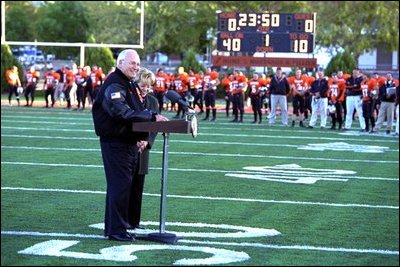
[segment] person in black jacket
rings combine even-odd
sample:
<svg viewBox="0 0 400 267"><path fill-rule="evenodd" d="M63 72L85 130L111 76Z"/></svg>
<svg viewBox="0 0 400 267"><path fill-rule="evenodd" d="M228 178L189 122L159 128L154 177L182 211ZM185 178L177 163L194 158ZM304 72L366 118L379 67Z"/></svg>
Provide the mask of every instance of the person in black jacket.
<svg viewBox="0 0 400 267"><path fill-rule="evenodd" d="M396 99L396 84L391 73L387 73L386 77L386 81L379 89L379 99L381 103L379 110L378 117L376 124L371 133L377 133L383 125L386 118L387 122L386 129L386 134L391 134L393 124Z"/></svg>
<svg viewBox="0 0 400 267"><path fill-rule="evenodd" d="M137 167L138 153L143 151L147 145L148 141L148 134L135 132L131 131L132 123L150 121L165 121L167 118L147 109L144 104L138 84L131 80L136 77L140 66L140 59L136 51L131 49L121 51L117 59L117 66L115 72L111 73L102 86L94 101L92 112L95 130L96 134L100 137L100 144L107 184L106 197L104 234L111 240L124 241L134 241L135 237L126 231L132 227L129 223L129 210L132 181Z"/></svg>
<svg viewBox="0 0 400 267"><path fill-rule="evenodd" d="M312 97L312 113L310 121L308 128L312 128L316 125L317 119L317 115L319 112L321 119L320 126L322 130L326 127L327 119L328 100L327 95L328 97L328 91L329 87L327 78L324 76L324 72L321 68L318 72L318 79L313 82L309 91Z"/></svg>
<svg viewBox="0 0 400 267"><path fill-rule="evenodd" d="M290 86L285 76L284 76L280 67L278 67L275 75L271 78L270 87L269 89L271 94L271 112L269 116L269 125L271 126L275 123L276 111L278 105L280 105L281 111L281 121L284 126L288 126L287 98L290 91Z"/></svg>

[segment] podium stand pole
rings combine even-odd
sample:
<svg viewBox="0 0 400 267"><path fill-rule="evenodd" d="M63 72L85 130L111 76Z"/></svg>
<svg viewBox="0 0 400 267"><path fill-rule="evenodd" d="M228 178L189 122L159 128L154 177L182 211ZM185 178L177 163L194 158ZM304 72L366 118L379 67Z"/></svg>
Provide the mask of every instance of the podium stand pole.
<svg viewBox="0 0 400 267"><path fill-rule="evenodd" d="M138 132L152 132L163 133L164 142L163 147L162 173L161 182L161 192L160 215L160 221L159 232L151 233L144 235L137 235L136 239L146 240L150 241L173 244L177 242L177 240L181 238L174 234L165 232L166 195L167 191L168 160L169 138L169 133L180 133L187 134L191 133L194 138L197 134L197 119L194 112L189 114L185 120L178 120L154 122L136 122L132 124L132 130Z"/></svg>
<svg viewBox="0 0 400 267"><path fill-rule="evenodd" d="M160 213L160 218L159 233L151 233L145 236L138 236L137 239L139 239L151 241L171 244L175 244L180 237L179 237L174 234L165 232L165 221L166 199L167 185L168 165L168 161L169 139L169 133L163 133L164 140L163 149L162 173L161 184L161 190Z"/></svg>
<svg viewBox="0 0 400 267"><path fill-rule="evenodd" d="M161 190L160 214L160 224L159 229L160 233L164 233L165 231L165 218L166 198L167 186L168 167L168 162L169 140L169 133L163 133L164 140L163 147L163 154L162 169Z"/></svg>

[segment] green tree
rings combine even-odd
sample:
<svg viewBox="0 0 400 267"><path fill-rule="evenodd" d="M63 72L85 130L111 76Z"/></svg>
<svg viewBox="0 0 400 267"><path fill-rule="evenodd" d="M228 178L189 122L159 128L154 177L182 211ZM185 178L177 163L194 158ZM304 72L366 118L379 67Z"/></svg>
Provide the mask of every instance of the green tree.
<svg viewBox="0 0 400 267"><path fill-rule="evenodd" d="M183 66L185 71L187 72L190 70L188 69L193 69L195 73L199 72L200 70L204 72L205 70L204 66L199 63L196 58L196 54L193 49L189 49L185 55L184 54L184 58L182 62L182 66Z"/></svg>
<svg viewBox="0 0 400 267"><path fill-rule="evenodd" d="M370 50L385 43L389 51L398 50L399 46L399 1L376 1L372 2L358 1L336 1L324 2L316 1L310 3L309 10L317 13L316 37L316 41L319 45L338 49L342 48L351 53L355 60L366 50Z"/></svg>
<svg viewBox="0 0 400 267"><path fill-rule="evenodd" d="M95 65L101 67L103 71L103 73L107 74L111 68L111 67L115 66L115 61L113 57L112 51L108 48L107 48L86 47L85 50L86 61L85 64L90 66ZM94 39L91 35L90 41L94 42Z"/></svg>
<svg viewBox="0 0 400 267"><path fill-rule="evenodd" d="M87 20L90 22L88 31L95 37L96 41L100 43L117 44L139 44L140 38L140 1L83 1L82 4L85 10Z"/></svg>
<svg viewBox="0 0 400 267"><path fill-rule="evenodd" d="M339 53L332 58L324 72L327 76L331 76L332 72L336 72L339 70L343 70L344 73L352 73L353 70L356 66L356 62L352 56L348 51L346 51L342 53Z"/></svg>
<svg viewBox="0 0 400 267"><path fill-rule="evenodd" d="M52 42L87 42L88 36L89 36L87 31L89 24L85 16L85 12L81 3L77 1L57 1L53 2L49 2L39 7L38 12L40 18L36 21L35 26L37 33L37 39L41 41ZM57 58L77 57L79 53L79 48L57 47L47 47L44 49L48 52L56 54Z"/></svg>
<svg viewBox="0 0 400 267"><path fill-rule="evenodd" d="M6 1L5 5L6 9L5 23L6 29L6 40L13 41L34 41L36 34L35 29L32 23L36 18L35 12L35 8L31 5L30 1Z"/></svg>
<svg viewBox="0 0 400 267"><path fill-rule="evenodd" d="M7 92L8 90L8 86L5 74L8 69L11 69L12 66L17 66L19 71L19 76L22 83L23 79L23 68L16 58L12 53L9 46L7 45L1 45L1 86L2 92Z"/></svg>

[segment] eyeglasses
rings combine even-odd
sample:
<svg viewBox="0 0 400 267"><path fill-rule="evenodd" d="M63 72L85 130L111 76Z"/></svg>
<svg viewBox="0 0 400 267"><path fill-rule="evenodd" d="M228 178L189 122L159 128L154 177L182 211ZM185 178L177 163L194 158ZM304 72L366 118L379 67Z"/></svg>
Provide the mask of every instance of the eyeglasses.
<svg viewBox="0 0 400 267"><path fill-rule="evenodd" d="M135 61L125 61L124 59L124 62L127 62L125 63L131 66L140 66L140 61L139 63Z"/></svg>

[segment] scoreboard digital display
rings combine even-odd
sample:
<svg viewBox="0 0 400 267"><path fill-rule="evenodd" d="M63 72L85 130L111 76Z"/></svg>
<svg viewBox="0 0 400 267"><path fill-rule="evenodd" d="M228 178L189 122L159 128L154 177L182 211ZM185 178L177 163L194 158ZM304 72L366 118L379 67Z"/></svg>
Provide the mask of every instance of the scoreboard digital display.
<svg viewBox="0 0 400 267"><path fill-rule="evenodd" d="M306 53L312 53L314 49L315 19L315 13L245 13L228 12L218 14L218 28L217 49L222 52L247 52L251 53L258 52L283 52Z"/></svg>

